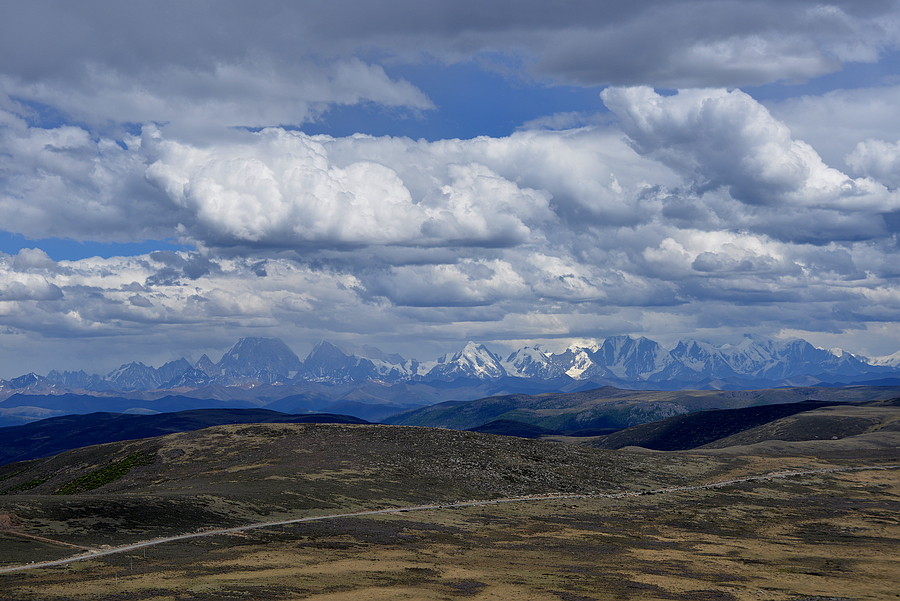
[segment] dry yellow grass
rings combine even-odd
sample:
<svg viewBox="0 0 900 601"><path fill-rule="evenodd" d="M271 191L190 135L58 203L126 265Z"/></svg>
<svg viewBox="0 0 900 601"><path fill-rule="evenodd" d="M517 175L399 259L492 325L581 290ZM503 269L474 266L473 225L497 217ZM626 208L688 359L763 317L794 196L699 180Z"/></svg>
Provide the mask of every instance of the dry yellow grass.
<svg viewBox="0 0 900 601"><path fill-rule="evenodd" d="M0 575L0 597L16 599L336 599L525 599L565 601L599 599L692 599L705 600L890 599L900 593L900 469L837 473L735 485L727 488L610 499L551 500L340 519L247 531L238 536L218 536L168 544L119 556L110 556L58 568ZM761 459L770 468L772 458Z"/></svg>
<svg viewBox="0 0 900 601"><path fill-rule="evenodd" d="M53 459L16 478L53 474L41 490L1 497L0 565L69 557L74 549L53 545L52 540L96 548L209 528L436 502L445 508L325 519L187 539L51 567L0 574L0 599L32 600L321 599L522 599L574 601L617 599L660 599L714 601L768 601L896 599L900 588L900 469L876 469L740 482L717 488L614 497L600 495L625 491L644 492L791 470L811 470L894 461L897 445L850 447L848 440L792 444L810 453L791 456L734 454L731 450L684 453L602 451L544 442L419 428L257 425L232 426L83 450ZM154 448L160 459L95 492L67 496L51 495L62 483L117 456ZM555 492L600 493L595 497L538 500L455 508L447 507L452 501ZM23 538L16 531L46 539Z"/></svg>

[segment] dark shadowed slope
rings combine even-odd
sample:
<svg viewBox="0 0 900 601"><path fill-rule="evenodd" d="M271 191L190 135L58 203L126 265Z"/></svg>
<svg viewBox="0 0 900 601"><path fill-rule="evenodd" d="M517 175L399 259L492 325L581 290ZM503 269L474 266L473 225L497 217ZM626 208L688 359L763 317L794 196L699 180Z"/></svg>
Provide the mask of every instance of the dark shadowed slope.
<svg viewBox="0 0 900 601"><path fill-rule="evenodd" d="M862 401L893 398L900 394L900 389L863 386L842 389L806 387L736 391L715 390L647 391L623 390L608 386L580 392L494 396L466 402L447 402L397 414L381 421L388 424L451 428L465 430L477 428L496 420L513 420L560 432L573 433L577 431L604 429L620 429L661 420L682 414L712 409L731 409L790 404L808 400L835 402Z"/></svg>
<svg viewBox="0 0 900 601"><path fill-rule="evenodd" d="M539 438L559 434L555 431L514 420L503 419L497 420L469 430L476 432L509 436L514 436L522 438Z"/></svg>
<svg viewBox="0 0 900 601"><path fill-rule="evenodd" d="M866 433L882 427L889 427L900 415L900 403L897 399L888 401L874 401L859 403L846 403L811 401L782 405L763 406L729 410L711 410L682 415L652 423L638 425L597 439L591 445L599 448L616 449L631 446L663 451L674 451L701 448L721 448L727 446L749 444L770 440L795 441L837 439ZM839 412L825 413L825 409L843 409ZM882 409L873 413L873 407Z"/></svg>
<svg viewBox="0 0 900 601"><path fill-rule="evenodd" d="M338 423L363 424L367 421L346 415L324 414L291 415L263 409L196 409L192 410L150 415L140 415L109 413L95 413L84 415L70 415L46 419L34 423L0 429L0 465L35 458L48 457L66 450L104 443L153 437L167 434L197 430L217 425L256 423Z"/></svg>

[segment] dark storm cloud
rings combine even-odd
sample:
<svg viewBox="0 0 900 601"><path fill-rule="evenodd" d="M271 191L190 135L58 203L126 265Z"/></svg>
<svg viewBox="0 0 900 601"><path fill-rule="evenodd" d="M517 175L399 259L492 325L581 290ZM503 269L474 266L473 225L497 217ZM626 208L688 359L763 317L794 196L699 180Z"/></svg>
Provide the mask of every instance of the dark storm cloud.
<svg viewBox="0 0 900 601"><path fill-rule="evenodd" d="M467 61L481 55L504 55L535 77L586 85L731 86L804 79L839 70L844 62L874 62L885 49L897 46L897 2L727 1L564 2L508 1L486 2L365 2L293 3L195 2L183 3L59 2L7 3L0 11L0 72L11 95L56 107L97 126L114 121L169 121L182 129L205 130L204 121L253 126L304 123L333 104L354 104L366 101L418 110L434 108L432 102L407 81L389 79L379 65L359 57L377 57L394 64L436 59L444 62Z"/></svg>

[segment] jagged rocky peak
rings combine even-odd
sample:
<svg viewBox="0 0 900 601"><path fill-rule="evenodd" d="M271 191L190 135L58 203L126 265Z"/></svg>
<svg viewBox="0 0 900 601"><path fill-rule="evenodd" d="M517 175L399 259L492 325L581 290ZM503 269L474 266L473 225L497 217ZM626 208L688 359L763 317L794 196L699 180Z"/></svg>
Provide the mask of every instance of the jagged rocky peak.
<svg viewBox="0 0 900 601"><path fill-rule="evenodd" d="M394 362L399 356L390 357L375 347L358 347L345 343L339 344L326 340L318 344L310 353L303 363L303 368L299 375L300 378L313 381L323 381L344 382L387 379L396 380L409 375L403 366Z"/></svg>
<svg viewBox="0 0 900 601"><path fill-rule="evenodd" d="M215 385L238 385L254 382L275 384L304 380L338 382L437 380L451 381L460 378L492 380L509 376L550 381L565 374L576 380L590 380L596 383L628 387L633 383L660 383L664 386L706 385L712 380L729 380L728 387L789 385L795 378L808 378L812 381L831 381L828 377L895 373L900 364L900 353L870 361L848 352L818 348L802 340L770 340L747 337L738 344L717 346L687 338L668 351L650 339L616 335L601 342L579 341L560 354L551 354L536 346L519 349L502 359L482 344L470 342L461 350L427 362L405 361L401 356L388 354L375 347L341 342L322 341L303 362L280 338L241 338L215 365L205 354L192 366L184 359L173 360L158 369L136 362L126 364L104 376L79 372L52 372L45 378L30 373L0 384L2 390L44 390L55 392L68 388L97 391L116 390L125 391Z"/></svg>
<svg viewBox="0 0 900 601"><path fill-rule="evenodd" d="M279 338L267 338L247 337L239 340L222 358L215 367L222 373L242 377L251 377L262 372L269 372L281 375L287 378L293 377L302 367L302 362L296 354Z"/></svg>
<svg viewBox="0 0 900 601"><path fill-rule="evenodd" d="M218 370L217 370L216 366L206 354L203 354L199 360L193 365L194 369L201 371L210 376L212 376L216 374Z"/></svg>
<svg viewBox="0 0 900 601"><path fill-rule="evenodd" d="M185 371L163 384L161 388L166 389L189 388L199 388L210 384L214 381L207 372L195 367L188 367Z"/></svg>
<svg viewBox="0 0 900 601"><path fill-rule="evenodd" d="M338 344L326 339L315 345L308 355L306 359L316 356L323 353L332 354L336 352L346 356L351 356L353 352L344 348L349 345L342 344Z"/></svg>
<svg viewBox="0 0 900 601"><path fill-rule="evenodd" d="M345 354L349 356L355 356L375 361L396 365L402 365L406 360L398 353L389 354L376 347L368 345L363 345L359 346L346 342L340 342L338 343L331 343Z"/></svg>
<svg viewBox="0 0 900 601"><path fill-rule="evenodd" d="M14 378L8 382L10 388L17 389L35 388L36 387L51 384L47 379L32 372L15 378Z"/></svg>
<svg viewBox="0 0 900 601"><path fill-rule="evenodd" d="M133 362L122 366L106 375L106 379L115 389L124 391L143 390L149 390L157 388L161 383L158 378L157 372L154 368L147 366L140 362Z"/></svg>
<svg viewBox="0 0 900 601"><path fill-rule="evenodd" d="M617 336L606 339L597 352L602 354L608 365L641 363L648 364L655 362L664 351L658 343L645 337L633 338L629 336Z"/></svg>
<svg viewBox="0 0 900 601"><path fill-rule="evenodd" d="M551 362L550 355L549 355L540 349L539 345L531 347L526 346L511 353L504 362L507 363L513 363L517 362L525 364Z"/></svg>
<svg viewBox="0 0 900 601"><path fill-rule="evenodd" d="M564 353L552 356L568 376L578 379L594 378L645 379L649 376L661 372L667 368L671 359L658 343L644 337L634 338L627 336L616 336L605 339L601 344L591 341L571 345Z"/></svg>
<svg viewBox="0 0 900 601"><path fill-rule="evenodd" d="M180 359L168 362L159 368L157 370L157 378L161 384L176 378L188 370L192 369L192 367L186 359L180 357Z"/></svg>
<svg viewBox="0 0 900 601"><path fill-rule="evenodd" d="M65 371L61 373L57 370L53 370L46 375L48 380L55 384L67 387L76 388L85 388L95 381L101 376L87 374L83 369L77 372Z"/></svg>
<svg viewBox="0 0 900 601"><path fill-rule="evenodd" d="M323 340L314 347L304 361L303 364L304 371L330 370L334 365L346 365L352 354L345 351L333 343L327 340Z"/></svg>
<svg viewBox="0 0 900 601"><path fill-rule="evenodd" d="M721 350L708 343L690 339L681 339L670 352L671 357L685 368L696 373L712 378L724 378L734 375L735 371Z"/></svg>

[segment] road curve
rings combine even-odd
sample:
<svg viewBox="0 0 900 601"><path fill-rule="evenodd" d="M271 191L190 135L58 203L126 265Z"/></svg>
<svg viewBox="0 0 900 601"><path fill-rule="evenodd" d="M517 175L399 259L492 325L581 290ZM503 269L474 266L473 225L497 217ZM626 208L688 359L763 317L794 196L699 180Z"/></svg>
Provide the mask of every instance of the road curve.
<svg viewBox="0 0 900 601"><path fill-rule="evenodd" d="M296 518L287 520L254 523L236 527L204 530L180 535L159 538L107 549L96 549L63 559L0 568L0 574L30 569L52 567L83 560L136 550L165 543L194 538L235 533L249 530L340 518L359 517L384 514L492 505L504 503L593 498L616 499L652 494L667 494L679 492L705 490L749 482L841 472L896 469L900 468L900 464L829 468L813 470L773 472L757 476L751 476L699 485L666 488L635 492L583 494L551 494L535 495L486 500L478 500L400 507Z"/></svg>

